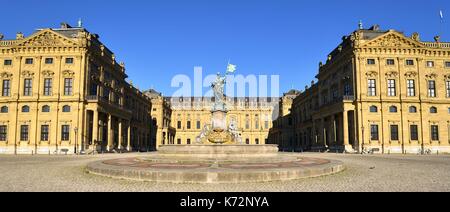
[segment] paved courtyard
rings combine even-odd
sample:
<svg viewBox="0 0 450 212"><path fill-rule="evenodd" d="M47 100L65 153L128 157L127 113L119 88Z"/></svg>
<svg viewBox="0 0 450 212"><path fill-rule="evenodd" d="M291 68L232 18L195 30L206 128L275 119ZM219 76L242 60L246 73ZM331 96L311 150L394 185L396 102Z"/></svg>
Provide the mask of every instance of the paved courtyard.
<svg viewBox="0 0 450 212"><path fill-rule="evenodd" d="M129 157L142 156L142 154L103 155L89 156L0 156L0 191L140 191L177 191L186 192L209 191L257 192L274 191L446 191L450 191L450 156L446 155L437 156L393 155L376 155L372 156L364 155L318 154L308 153L304 156L339 160L345 163L347 170L335 175L310 179L284 182L258 183L210 185L188 184L176 184L156 183L118 180L87 174L85 168L88 163L99 160Z"/></svg>

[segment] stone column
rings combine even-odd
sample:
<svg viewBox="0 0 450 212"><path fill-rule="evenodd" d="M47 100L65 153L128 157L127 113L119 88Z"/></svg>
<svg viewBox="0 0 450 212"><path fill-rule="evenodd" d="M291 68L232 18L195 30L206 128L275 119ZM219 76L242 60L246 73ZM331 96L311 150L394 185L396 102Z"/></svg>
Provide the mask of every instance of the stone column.
<svg viewBox="0 0 450 212"><path fill-rule="evenodd" d="M93 112L93 123L92 128L93 126L92 143L93 141L92 145L95 146L96 144L94 143L99 141L99 123L98 112L99 111L95 110Z"/></svg>
<svg viewBox="0 0 450 212"><path fill-rule="evenodd" d="M122 148L123 141L122 128L122 119L119 119L119 123L118 136L118 149L121 150Z"/></svg>
<svg viewBox="0 0 450 212"><path fill-rule="evenodd" d="M337 130L336 119L335 115L332 115L332 124L331 122L332 126L332 140L335 146L338 146L337 139L338 141L337 136Z"/></svg>
<svg viewBox="0 0 450 212"><path fill-rule="evenodd" d="M347 146L349 146L349 139L348 116L348 112L346 111L344 111L343 116L343 144L347 150Z"/></svg>
<svg viewBox="0 0 450 212"><path fill-rule="evenodd" d="M322 141L323 147L327 147L327 136L325 122L325 118L322 118L321 120L322 136Z"/></svg>
<svg viewBox="0 0 450 212"><path fill-rule="evenodd" d="M345 111L344 112L342 115L342 128L344 132L343 135L345 152L346 151L350 152L353 151L353 147L350 144L350 137L348 133L349 126L348 125L348 113L349 112Z"/></svg>
<svg viewBox="0 0 450 212"><path fill-rule="evenodd" d="M108 119L107 136L107 152L112 151L113 144L113 140L112 135L113 137L112 126L112 118L111 114L108 114Z"/></svg>
<svg viewBox="0 0 450 212"><path fill-rule="evenodd" d="M127 150L129 151L133 150L131 148L131 123L132 122L128 121L127 132Z"/></svg>

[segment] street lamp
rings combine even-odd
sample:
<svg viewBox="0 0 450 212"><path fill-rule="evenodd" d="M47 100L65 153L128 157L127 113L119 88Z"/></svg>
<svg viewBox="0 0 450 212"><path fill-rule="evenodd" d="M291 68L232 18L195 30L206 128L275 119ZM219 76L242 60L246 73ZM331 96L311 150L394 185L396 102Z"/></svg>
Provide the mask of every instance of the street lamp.
<svg viewBox="0 0 450 212"><path fill-rule="evenodd" d="M75 136L75 142L74 153L77 154L78 140L77 138L79 137L77 136L78 128L77 127L74 128Z"/></svg>

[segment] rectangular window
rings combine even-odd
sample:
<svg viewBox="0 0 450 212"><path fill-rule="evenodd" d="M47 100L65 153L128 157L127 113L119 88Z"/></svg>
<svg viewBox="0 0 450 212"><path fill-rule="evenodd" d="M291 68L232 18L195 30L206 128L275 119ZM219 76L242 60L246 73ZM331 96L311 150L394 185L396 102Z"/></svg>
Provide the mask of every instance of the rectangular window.
<svg viewBox="0 0 450 212"><path fill-rule="evenodd" d="M29 137L29 126L27 125L21 125L20 136L20 141L28 141Z"/></svg>
<svg viewBox="0 0 450 212"><path fill-rule="evenodd" d="M107 101L111 100L110 99L110 90L108 88L104 88L103 91L103 98Z"/></svg>
<svg viewBox="0 0 450 212"><path fill-rule="evenodd" d="M61 138L62 141L69 141L70 139L70 126L68 125L62 125Z"/></svg>
<svg viewBox="0 0 450 212"><path fill-rule="evenodd" d="M447 98L450 98L450 81L446 81L446 90Z"/></svg>
<svg viewBox="0 0 450 212"><path fill-rule="evenodd" d="M392 96L390 97L396 96L396 81L392 79L389 79L388 82L388 96Z"/></svg>
<svg viewBox="0 0 450 212"><path fill-rule="evenodd" d="M44 96L51 96L52 94L52 80L51 78L47 78L45 79L44 80Z"/></svg>
<svg viewBox="0 0 450 212"><path fill-rule="evenodd" d="M406 60L406 65L409 66L414 66L414 60Z"/></svg>
<svg viewBox="0 0 450 212"><path fill-rule="evenodd" d="M45 60L45 64L53 64L53 58L46 58Z"/></svg>
<svg viewBox="0 0 450 212"><path fill-rule="evenodd" d="M187 121L187 129L190 130L191 128L191 121Z"/></svg>
<svg viewBox="0 0 450 212"><path fill-rule="evenodd" d="M448 68L450 68L450 61L446 61L445 63L445 67Z"/></svg>
<svg viewBox="0 0 450 212"><path fill-rule="evenodd" d="M391 125L391 140L394 141L398 141L399 139L399 129L398 125Z"/></svg>
<svg viewBox="0 0 450 212"><path fill-rule="evenodd" d="M257 131L260 127L259 120L257 120L259 119L255 120L255 129L257 129Z"/></svg>
<svg viewBox="0 0 450 212"><path fill-rule="evenodd" d="M250 140L248 139L246 139L246 144L249 145L250 144Z"/></svg>
<svg viewBox="0 0 450 212"><path fill-rule="evenodd" d="M375 59L368 59L367 62L368 65L375 65L376 63Z"/></svg>
<svg viewBox="0 0 450 212"><path fill-rule="evenodd" d="M4 97L10 96L11 86L10 80L9 79L7 80L3 80L2 95Z"/></svg>
<svg viewBox="0 0 450 212"><path fill-rule="evenodd" d="M32 79L25 79L24 82L24 96L31 96L32 94Z"/></svg>
<svg viewBox="0 0 450 212"><path fill-rule="evenodd" d="M416 96L415 93L415 80L407 80L407 93L408 97L412 97Z"/></svg>
<svg viewBox="0 0 450 212"><path fill-rule="evenodd" d="M97 96L98 94L98 85L95 83L91 83L90 88L90 95L93 96Z"/></svg>
<svg viewBox="0 0 450 212"><path fill-rule="evenodd" d="M395 65L395 60L393 59L387 59L386 64L389 66L391 66Z"/></svg>
<svg viewBox="0 0 450 212"><path fill-rule="evenodd" d="M197 124L197 129L201 129L201 122L199 121L197 121L196 126Z"/></svg>
<svg viewBox="0 0 450 212"><path fill-rule="evenodd" d="M71 78L65 78L64 81L64 94L65 96L69 96L73 95L73 79Z"/></svg>
<svg viewBox="0 0 450 212"><path fill-rule="evenodd" d="M259 139L255 139L255 144L258 145L260 144Z"/></svg>
<svg viewBox="0 0 450 212"><path fill-rule="evenodd" d="M428 96L431 97L436 97L436 84L434 80L429 80L428 83Z"/></svg>
<svg viewBox="0 0 450 212"><path fill-rule="evenodd" d="M12 64L12 60L4 60L4 65L7 66L11 66Z"/></svg>
<svg viewBox="0 0 450 212"><path fill-rule="evenodd" d="M191 143L191 139L187 139L187 145L190 145Z"/></svg>
<svg viewBox="0 0 450 212"><path fill-rule="evenodd" d="M267 119L264 123L264 127L266 130L269 129L269 122Z"/></svg>
<svg viewBox="0 0 450 212"><path fill-rule="evenodd" d="M380 140L379 139L379 130L378 125L371 125L371 140L376 141Z"/></svg>
<svg viewBox="0 0 450 212"><path fill-rule="evenodd" d="M180 129L182 128L182 124L181 121L178 121L177 124L177 128Z"/></svg>
<svg viewBox="0 0 450 212"><path fill-rule="evenodd" d="M49 125L41 125L41 141L49 141Z"/></svg>
<svg viewBox="0 0 450 212"><path fill-rule="evenodd" d="M427 61L426 64L428 68L433 68L434 66L434 62L432 61Z"/></svg>
<svg viewBox="0 0 450 212"><path fill-rule="evenodd" d="M66 64L73 64L74 63L74 59L72 58L66 58L65 61Z"/></svg>
<svg viewBox="0 0 450 212"><path fill-rule="evenodd" d="M180 145L181 145L182 141L181 143L181 139L177 139L177 144Z"/></svg>
<svg viewBox="0 0 450 212"><path fill-rule="evenodd" d="M0 141L7 141L7 126L5 125L1 125L0 128Z"/></svg>
<svg viewBox="0 0 450 212"><path fill-rule="evenodd" d="M431 128L431 137L432 141L439 141L439 126L437 125L432 125Z"/></svg>
<svg viewBox="0 0 450 212"><path fill-rule="evenodd" d="M344 89L344 94L345 96L349 96L353 95L352 87L349 82L345 82Z"/></svg>
<svg viewBox="0 0 450 212"><path fill-rule="evenodd" d="M374 79L369 79L368 82L368 96L374 96L378 95L376 93L376 80Z"/></svg>
<svg viewBox="0 0 450 212"><path fill-rule="evenodd" d="M418 129L418 125L411 125L410 128L410 133L411 139L412 141L416 141L420 140L417 138L419 138Z"/></svg>
<svg viewBox="0 0 450 212"><path fill-rule="evenodd" d="M31 58L26 58L25 60L25 64L29 65L33 64L33 59Z"/></svg>

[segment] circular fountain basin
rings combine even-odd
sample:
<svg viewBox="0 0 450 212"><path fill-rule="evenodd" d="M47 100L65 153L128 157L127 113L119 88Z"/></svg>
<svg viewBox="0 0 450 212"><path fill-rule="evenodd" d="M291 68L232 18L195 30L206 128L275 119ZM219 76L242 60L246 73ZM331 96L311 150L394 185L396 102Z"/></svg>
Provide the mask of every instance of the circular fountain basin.
<svg viewBox="0 0 450 212"><path fill-rule="evenodd" d="M117 159L95 162L88 165L87 172L98 175L120 179L170 183L246 183L278 181L296 180L333 174L338 173L346 169L342 162L338 161L316 158L303 157L302 155L291 153L278 153L278 148L274 145L171 145L162 147L158 153L148 155L140 157Z"/></svg>

